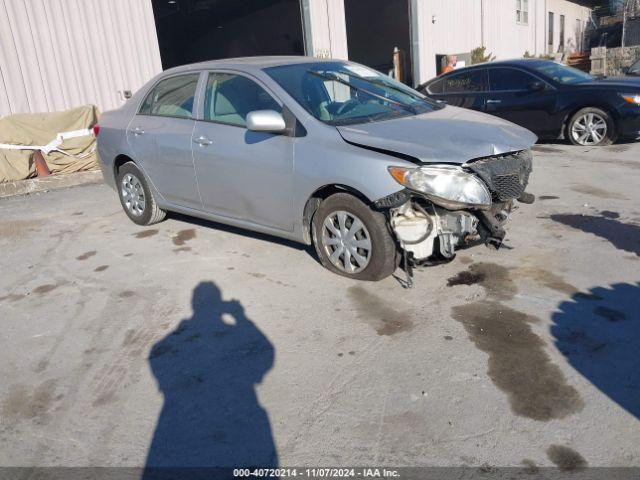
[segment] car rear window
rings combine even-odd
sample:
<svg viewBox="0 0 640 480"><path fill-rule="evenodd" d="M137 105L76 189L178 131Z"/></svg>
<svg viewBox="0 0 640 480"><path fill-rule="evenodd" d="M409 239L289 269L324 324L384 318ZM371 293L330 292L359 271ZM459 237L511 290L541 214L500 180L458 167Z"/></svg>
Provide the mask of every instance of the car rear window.
<svg viewBox="0 0 640 480"><path fill-rule="evenodd" d="M444 80L444 94L457 93L480 92L485 90L484 74L484 70L471 70L473 71L464 72L446 77Z"/></svg>
<svg viewBox="0 0 640 480"><path fill-rule="evenodd" d="M160 81L147 96L140 109L139 113L144 115L163 116L182 118L192 118L193 112L194 100L199 77L199 73L174 76Z"/></svg>
<svg viewBox="0 0 640 480"><path fill-rule="evenodd" d="M443 80L439 80L434 82L427 87L427 91L432 94L443 94L444 82Z"/></svg>

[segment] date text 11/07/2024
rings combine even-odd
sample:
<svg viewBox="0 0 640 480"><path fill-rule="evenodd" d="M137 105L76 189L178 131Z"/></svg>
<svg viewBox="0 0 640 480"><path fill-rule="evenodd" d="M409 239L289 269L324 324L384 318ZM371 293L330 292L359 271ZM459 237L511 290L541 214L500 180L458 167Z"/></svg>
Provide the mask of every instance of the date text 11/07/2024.
<svg viewBox="0 0 640 480"><path fill-rule="evenodd" d="M379 478L399 478L399 473L397 470L384 468L362 468L358 469L354 468L269 468L259 469L234 469L233 472L234 477L239 478L245 477L252 478L284 478L288 477L297 478Z"/></svg>

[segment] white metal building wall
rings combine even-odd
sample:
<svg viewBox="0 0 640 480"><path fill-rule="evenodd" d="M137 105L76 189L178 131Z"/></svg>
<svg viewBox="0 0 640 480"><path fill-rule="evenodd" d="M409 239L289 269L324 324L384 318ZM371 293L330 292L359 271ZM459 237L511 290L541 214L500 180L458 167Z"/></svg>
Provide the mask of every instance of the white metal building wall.
<svg viewBox="0 0 640 480"><path fill-rule="evenodd" d="M305 32L305 37L307 54L311 56L344 59L348 58L344 0L302 0L303 17Z"/></svg>
<svg viewBox="0 0 640 480"><path fill-rule="evenodd" d="M558 50L559 36L559 15L565 15L565 48L577 47L580 30L576 28L576 21L581 20L583 27L589 17L590 10L568 0L529 0L529 21L527 25L516 24L516 0L415 0L414 14L417 18L418 67L420 82L426 81L436 75L436 55L441 54L468 52L482 45L499 60L521 58L527 50L532 56L546 53L547 36L548 32L547 17L549 11L554 12L554 51Z"/></svg>
<svg viewBox="0 0 640 480"><path fill-rule="evenodd" d="M151 0L0 0L0 117L13 113L58 111L86 104L95 104L103 111L115 108L124 103L121 91L137 89L162 69Z"/></svg>

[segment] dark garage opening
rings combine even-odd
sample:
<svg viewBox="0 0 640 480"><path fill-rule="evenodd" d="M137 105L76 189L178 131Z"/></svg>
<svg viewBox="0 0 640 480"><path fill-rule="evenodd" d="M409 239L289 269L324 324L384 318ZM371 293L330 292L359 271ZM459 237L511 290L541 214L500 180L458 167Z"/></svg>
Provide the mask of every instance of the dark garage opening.
<svg viewBox="0 0 640 480"><path fill-rule="evenodd" d="M300 0L153 0L153 8L158 37L163 68L167 69L175 66L202 61L234 57L264 55L305 55Z"/></svg>
<svg viewBox="0 0 640 480"><path fill-rule="evenodd" d="M402 82L412 85L409 0L344 0L345 10L349 60L361 63L386 74L393 70L393 62L394 48L397 47L401 53Z"/></svg>

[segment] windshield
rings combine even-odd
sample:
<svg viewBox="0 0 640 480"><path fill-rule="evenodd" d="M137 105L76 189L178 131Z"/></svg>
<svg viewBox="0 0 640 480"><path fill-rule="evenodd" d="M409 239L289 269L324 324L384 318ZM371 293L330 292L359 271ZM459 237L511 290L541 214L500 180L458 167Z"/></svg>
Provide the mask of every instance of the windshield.
<svg viewBox="0 0 640 480"><path fill-rule="evenodd" d="M557 63L553 62L546 62L532 66L534 69L559 83L568 85L589 82L594 80L594 77L580 70Z"/></svg>
<svg viewBox="0 0 640 480"><path fill-rule="evenodd" d="M416 91L378 72L363 66L344 62L316 62L267 68L266 73L272 78L307 111L320 121L336 126L377 121L430 112L442 107L426 98Z"/></svg>

